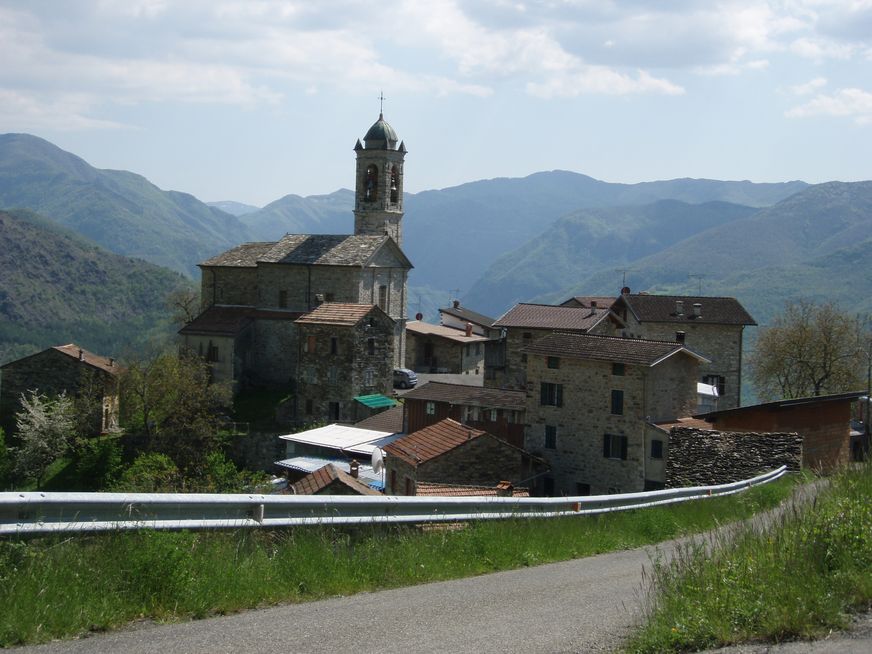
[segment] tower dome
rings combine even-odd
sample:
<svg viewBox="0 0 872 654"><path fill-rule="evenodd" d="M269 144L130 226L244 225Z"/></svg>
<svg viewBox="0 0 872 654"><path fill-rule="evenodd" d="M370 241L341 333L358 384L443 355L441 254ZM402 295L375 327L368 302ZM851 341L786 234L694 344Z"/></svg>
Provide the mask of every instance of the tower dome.
<svg viewBox="0 0 872 654"><path fill-rule="evenodd" d="M379 118L369 129L364 138L365 148L367 149L396 150L398 139L397 135L393 128L384 120L382 112L380 113Z"/></svg>

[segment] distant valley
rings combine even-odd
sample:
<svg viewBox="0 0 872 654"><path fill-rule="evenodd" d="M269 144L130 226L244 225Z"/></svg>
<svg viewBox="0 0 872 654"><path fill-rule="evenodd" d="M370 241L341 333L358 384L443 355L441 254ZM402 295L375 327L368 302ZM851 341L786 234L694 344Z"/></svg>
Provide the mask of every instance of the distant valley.
<svg viewBox="0 0 872 654"><path fill-rule="evenodd" d="M469 307L497 317L516 301L560 301L574 294L616 294L624 280L635 290L736 295L762 323L790 297L834 298L859 311L870 311L872 183L810 185L797 181L771 184L691 179L616 185L567 171L550 171L518 179L491 179L405 196L404 249L415 266L410 278L409 313L420 311L430 317L455 294ZM229 200L207 204L188 194L161 190L134 172L99 170L42 139L24 134L0 134L0 209L26 208L43 216L43 228L53 223L114 254L141 259L198 280L196 263L244 241L276 240L286 233L350 233L353 226L353 193L346 189L318 196L287 195L261 208ZM4 334L23 326L8 315ZM0 293L10 294L11 277L3 276ZM349 160L349 181L353 175L353 162Z"/></svg>

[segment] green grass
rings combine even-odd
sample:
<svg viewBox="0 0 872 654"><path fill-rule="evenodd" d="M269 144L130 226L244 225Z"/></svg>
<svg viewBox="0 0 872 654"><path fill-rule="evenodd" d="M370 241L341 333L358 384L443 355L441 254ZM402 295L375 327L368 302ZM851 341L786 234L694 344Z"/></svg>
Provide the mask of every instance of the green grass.
<svg viewBox="0 0 872 654"><path fill-rule="evenodd" d="M777 504L791 492L795 481L786 479L737 495L638 511L548 520L472 523L463 529L422 531L412 527L300 528L281 531L112 533L99 535L0 542L0 646L35 642L117 627L135 619L175 620L195 618L283 602L294 602L462 577L586 556L648 544L742 518Z"/></svg>
<svg viewBox="0 0 872 654"><path fill-rule="evenodd" d="M761 535L746 529L733 539L717 537L709 554L702 545L683 547L670 565L656 565L652 581L652 604L646 625L630 641L626 650L633 653L693 651L751 640L780 641L812 638L846 626L850 610L867 610L872 602L872 465L839 474L825 492L809 507L789 510L773 528Z"/></svg>

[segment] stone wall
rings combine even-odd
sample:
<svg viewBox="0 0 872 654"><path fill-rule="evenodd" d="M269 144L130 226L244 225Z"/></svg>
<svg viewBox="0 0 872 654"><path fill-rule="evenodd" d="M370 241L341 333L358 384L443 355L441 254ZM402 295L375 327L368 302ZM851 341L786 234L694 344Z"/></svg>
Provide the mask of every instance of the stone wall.
<svg viewBox="0 0 872 654"><path fill-rule="evenodd" d="M411 478L414 495L417 481L466 485L494 486L501 481L509 481L516 485L528 482L529 478L535 474L529 457L522 451L489 434L471 440L433 459L420 463L416 468L402 460L390 456L386 458L386 478L388 486L387 494L405 494L405 478ZM395 477L397 489L390 485Z"/></svg>
<svg viewBox="0 0 872 654"><path fill-rule="evenodd" d="M677 487L720 484L743 480L784 465L790 470L799 470L802 458L802 437L795 433L774 432L770 433L712 431L683 427L672 428L669 437L669 445L666 463L666 487Z"/></svg>
<svg viewBox="0 0 872 654"><path fill-rule="evenodd" d="M558 369L548 368L546 356L530 356L528 367L525 449L546 459L551 464L555 495L576 495L579 484L588 485L592 494L641 491L645 488L646 422L653 417L671 419L670 411L694 405L696 397L694 361L685 355L672 356L654 367L625 365L623 375L615 375L611 362L560 358ZM544 382L563 385L563 406L540 405L540 386ZM604 438L606 434L626 438L626 458L621 458L619 452L604 456ZM612 390L623 391L623 412L619 415L612 414L611 400ZM556 428L556 448L546 448L546 427Z"/></svg>
<svg viewBox="0 0 872 654"><path fill-rule="evenodd" d="M255 383L284 388L288 388L292 384L295 377L298 352L298 335L295 323L290 320L257 319L254 326L254 337L251 349L251 365L247 376Z"/></svg>
<svg viewBox="0 0 872 654"><path fill-rule="evenodd" d="M356 417L353 397L377 393L388 394L392 391L393 351L393 321L375 308L370 313L372 324L369 329L365 329L364 321L352 326L299 323L300 361L296 384L298 400L297 409L299 419L353 422ZM339 405L339 419L330 415L331 402ZM336 352L331 354L331 341L336 338ZM374 353L369 353L369 338L373 339ZM372 370L372 382L368 383L367 370Z"/></svg>
<svg viewBox="0 0 872 654"><path fill-rule="evenodd" d="M116 426L118 421L118 397L117 378L64 353L51 349L8 363L0 372L0 425L9 436L13 435L16 430L15 414L21 410L20 395L35 390L49 397L58 395L64 392L72 398L83 392L93 398L93 410L89 421L94 435Z"/></svg>
<svg viewBox="0 0 872 654"><path fill-rule="evenodd" d="M201 274L201 311L215 304L254 306L257 302L257 269L253 267L203 267Z"/></svg>
<svg viewBox="0 0 872 654"><path fill-rule="evenodd" d="M637 323L629 316L627 330L632 336L658 340L675 341L677 331L685 331L685 347L711 360L710 364L700 364L698 382L706 375L719 375L725 377L724 394L719 398L718 409L734 408L740 405L741 367L743 348L743 326L685 322L667 323Z"/></svg>
<svg viewBox="0 0 872 654"><path fill-rule="evenodd" d="M256 471L264 471L274 475L278 473L274 462L285 458L285 442L278 437L285 432L268 432L252 431L247 434L233 437L230 446L232 459L237 466Z"/></svg>

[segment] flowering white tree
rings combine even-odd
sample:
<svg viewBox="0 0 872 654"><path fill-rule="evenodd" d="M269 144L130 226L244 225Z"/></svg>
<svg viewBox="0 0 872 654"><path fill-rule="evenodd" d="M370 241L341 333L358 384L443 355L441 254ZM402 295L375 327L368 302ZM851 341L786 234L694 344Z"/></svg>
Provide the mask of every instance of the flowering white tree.
<svg viewBox="0 0 872 654"><path fill-rule="evenodd" d="M75 413L72 400L64 393L54 398L49 398L35 391L21 395L22 410L16 414L19 445L15 450L15 468L18 475L24 478L35 478L39 489L46 470L51 463L66 454L74 437L75 425Z"/></svg>

